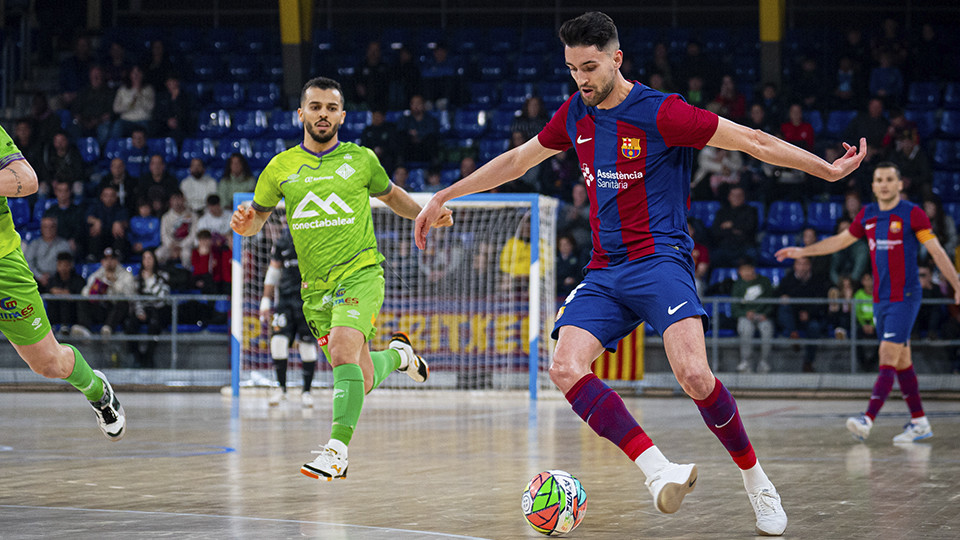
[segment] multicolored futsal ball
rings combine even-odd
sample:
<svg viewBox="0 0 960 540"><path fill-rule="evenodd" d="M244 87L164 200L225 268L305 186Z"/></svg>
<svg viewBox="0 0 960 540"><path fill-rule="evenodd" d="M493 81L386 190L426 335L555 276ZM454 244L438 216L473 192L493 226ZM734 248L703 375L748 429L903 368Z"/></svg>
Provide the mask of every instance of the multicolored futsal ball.
<svg viewBox="0 0 960 540"><path fill-rule="evenodd" d="M529 524L537 531L548 536L559 535L569 532L577 527L585 515L587 504L586 494L579 480L563 470L550 470L536 474L530 481L522 493L521 506L524 515Z"/></svg>

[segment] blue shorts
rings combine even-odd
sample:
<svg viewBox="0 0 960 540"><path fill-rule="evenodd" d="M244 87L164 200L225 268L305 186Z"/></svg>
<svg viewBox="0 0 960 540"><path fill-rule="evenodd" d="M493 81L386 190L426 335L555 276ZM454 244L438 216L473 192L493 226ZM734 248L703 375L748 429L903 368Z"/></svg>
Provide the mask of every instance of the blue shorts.
<svg viewBox="0 0 960 540"><path fill-rule="evenodd" d="M906 343L909 339L913 327L921 305L921 298L918 294L914 297L897 302L882 301L874 304L874 319L877 335L881 341L888 341L896 343Z"/></svg>
<svg viewBox="0 0 960 540"><path fill-rule="evenodd" d="M644 321L660 334L673 323L692 316L707 317L696 292L692 259L679 254L659 254L607 268L590 270L581 284L569 294L557 315L552 337L557 339L561 326L570 325L586 330L596 337L607 350L616 351L617 343Z"/></svg>

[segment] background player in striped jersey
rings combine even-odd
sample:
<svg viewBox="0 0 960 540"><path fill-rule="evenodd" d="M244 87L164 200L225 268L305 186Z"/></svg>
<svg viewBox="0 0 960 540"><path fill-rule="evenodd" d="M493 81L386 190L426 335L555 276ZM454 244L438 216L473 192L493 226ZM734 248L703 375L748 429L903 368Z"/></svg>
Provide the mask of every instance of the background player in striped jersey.
<svg viewBox="0 0 960 540"><path fill-rule="evenodd" d="M911 442L931 437L933 433L924 413L912 362L909 338L920 307L922 295L918 274L918 256L920 245L926 247L937 267L953 288L955 303L960 304L960 281L950 260L931 228L930 220L920 207L901 198L900 193L903 188L899 169L891 162L877 164L873 177L872 188L877 201L862 208L847 230L808 246L783 248L776 253L778 260L829 254L844 249L863 237L867 238L871 256L873 279L874 322L877 334L881 339L879 347L879 372L866 412L847 420L847 428L861 441L868 437L875 418L890 392L896 376L912 418L901 434L893 438L894 442Z"/></svg>
<svg viewBox="0 0 960 540"><path fill-rule="evenodd" d="M668 359L683 390L695 400L702 416L742 471L743 482L756 515L756 527L761 534L782 535L788 521L778 494L757 461L733 398L711 371L707 361L702 320L705 314L695 290L691 251L693 243L685 228L693 150L707 145L744 152L777 166L795 168L834 182L857 168L866 152L865 140L859 150L846 144L847 153L832 164L766 133L741 126L689 105L678 95L667 95L623 78L620 69L623 59L615 23L603 13L591 12L564 23L560 31L567 66L579 89L559 110L536 138L493 159L477 171L434 196L416 219L416 244L423 250L430 225L440 216L445 202L463 195L488 190L518 177L535 165L568 148L576 148L589 198L593 249L585 280L569 295L555 322L554 335L558 340L549 376L570 402L575 412L603 437L618 445L641 469L659 511L675 512L698 478L695 464L678 465L668 461L630 414L620 397L590 371L593 361L644 321L662 334Z"/></svg>
<svg viewBox="0 0 960 540"><path fill-rule="evenodd" d="M312 336L303 313L303 301L300 295L301 281L297 255L289 229L285 227L282 235L271 248L271 261L266 273L260 307L260 321L269 321L273 332L270 343L271 356L277 377L278 387L268 400L269 406L277 406L286 399L287 387L287 363L291 343L296 339L301 360L303 381L301 397L301 405L308 408L313 407L313 399L310 391L318 357L316 343ZM275 293L278 300L274 306Z"/></svg>

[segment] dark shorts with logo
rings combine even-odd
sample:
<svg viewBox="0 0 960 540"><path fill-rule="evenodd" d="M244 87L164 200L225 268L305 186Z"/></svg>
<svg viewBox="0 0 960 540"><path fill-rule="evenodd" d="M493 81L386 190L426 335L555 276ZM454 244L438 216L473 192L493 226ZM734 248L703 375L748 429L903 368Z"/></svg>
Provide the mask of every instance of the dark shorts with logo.
<svg viewBox="0 0 960 540"><path fill-rule="evenodd" d="M22 250L19 247L0 259L0 331L15 345L32 345L44 338L52 330L33 274L25 260Z"/></svg>
<svg viewBox="0 0 960 540"><path fill-rule="evenodd" d="M273 329L274 335L286 335L291 342L298 338L304 340L308 340L311 336L311 332L307 324L303 311L303 302L300 297L298 291L295 296L288 300L284 295L280 295L282 299L277 305L272 320L271 325Z"/></svg>

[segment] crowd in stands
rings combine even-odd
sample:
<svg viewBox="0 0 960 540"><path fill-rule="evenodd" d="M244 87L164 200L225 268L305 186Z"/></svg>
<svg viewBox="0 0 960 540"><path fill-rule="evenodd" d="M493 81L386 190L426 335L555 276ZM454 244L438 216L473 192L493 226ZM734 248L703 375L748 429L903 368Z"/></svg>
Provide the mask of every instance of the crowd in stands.
<svg viewBox="0 0 960 540"><path fill-rule="evenodd" d="M297 143L303 131L278 89L283 74L277 35L256 29L240 34L213 30L205 41L197 32L162 33L109 31L99 39L81 35L60 62L59 90L53 96L38 92L13 127L14 140L40 177L40 193L13 209L28 257L43 292L103 295L143 292L160 297L173 291L225 292L229 281L229 219L234 193L253 191L258 173L274 154ZM864 202L871 200L872 168L883 160L900 167L908 199L922 204L949 254L957 247L956 219L960 218L960 108L960 84L946 61L953 38L930 24L906 30L893 18L874 31L840 30L809 39L802 31L785 41L783 85L760 84L755 32L678 31L661 40L638 31L621 36L624 76L660 90L680 93L688 102L779 137L832 161L842 153L839 142L867 138L869 153L859 171L834 184L759 162L747 155L708 147L698 153L691 188L690 228L700 294L855 298L869 269L866 246L859 243L827 260L795 261L792 269L780 265L771 257L777 248L822 237L846 227ZM423 32L417 40L399 28L377 40L339 39L335 30L316 33L312 71L341 80L349 104L340 138L372 148L395 183L413 191L438 191L495 156L534 137L573 90L566 68L557 58L553 32L467 29L448 42ZM557 294L564 297L580 280L580 270L590 257L589 205L575 153L566 151L550 159L502 189L551 195L560 199ZM734 307L729 328L749 335L808 337L870 335L867 323L850 329L848 308L839 304L750 309ZM142 326L157 333L169 320L156 303L113 308L101 301L103 333ZM918 320L919 335L960 335L960 313L937 308ZM86 317L64 304L50 315L54 322L83 334ZM745 348L741 370L753 369L753 356ZM805 352L804 369L813 369L815 347ZM766 369L769 349L762 347L757 369ZM934 270L929 289L945 293Z"/></svg>

